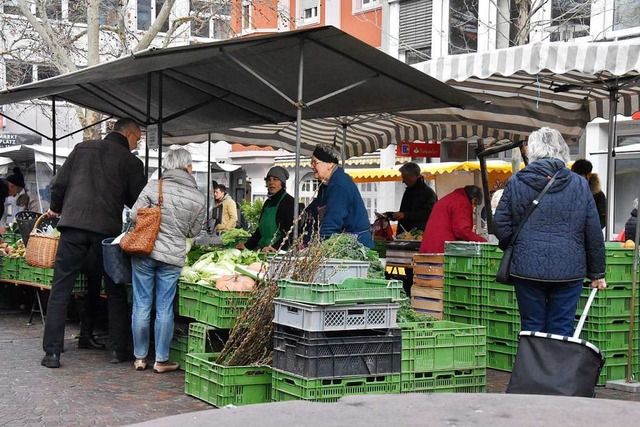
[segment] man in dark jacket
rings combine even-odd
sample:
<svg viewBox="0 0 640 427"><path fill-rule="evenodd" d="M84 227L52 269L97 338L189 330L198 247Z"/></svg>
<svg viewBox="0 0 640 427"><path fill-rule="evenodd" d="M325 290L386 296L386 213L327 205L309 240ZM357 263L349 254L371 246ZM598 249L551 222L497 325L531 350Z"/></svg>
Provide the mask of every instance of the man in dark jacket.
<svg viewBox="0 0 640 427"><path fill-rule="evenodd" d="M112 131L102 140L85 141L75 147L51 183L51 202L48 216L61 217L58 224L61 234L56 259L43 340L43 350L47 353L40 364L49 368L58 368L60 364L60 354L63 350L66 312L76 278L81 271L100 272L97 276L103 275L108 307L109 341L112 364L132 360L129 351L130 324L125 287L114 283L108 276L103 274L102 240L120 234L122 227L122 212L124 205L132 207L146 182L142 162L131 153L136 146L141 134L140 126L130 118L117 120Z"/></svg>
<svg viewBox="0 0 640 427"><path fill-rule="evenodd" d="M601 227L603 229L606 225L607 203L606 197L601 188L601 186L599 178L597 174L592 173L593 166L591 162L585 159L578 159L573 163L571 170L586 179L589 184L589 187L594 199L598 213Z"/></svg>
<svg viewBox="0 0 640 427"><path fill-rule="evenodd" d="M416 163L408 162L400 167L401 174L403 183L407 186L402 199L399 211L392 214L392 219L398 220L398 226L396 235L400 234L405 231L410 231L415 228L420 231L424 230L434 205L437 201L437 197L434 191L425 183L424 179L421 175L420 167Z"/></svg>

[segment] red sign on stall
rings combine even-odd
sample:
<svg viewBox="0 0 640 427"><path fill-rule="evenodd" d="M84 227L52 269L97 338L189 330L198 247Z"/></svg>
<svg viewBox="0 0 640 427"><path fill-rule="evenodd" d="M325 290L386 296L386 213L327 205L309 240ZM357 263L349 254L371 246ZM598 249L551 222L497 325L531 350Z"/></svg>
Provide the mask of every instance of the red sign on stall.
<svg viewBox="0 0 640 427"><path fill-rule="evenodd" d="M418 141L410 142L403 141L397 145L397 151L395 155L416 158L440 158L440 143L430 143Z"/></svg>

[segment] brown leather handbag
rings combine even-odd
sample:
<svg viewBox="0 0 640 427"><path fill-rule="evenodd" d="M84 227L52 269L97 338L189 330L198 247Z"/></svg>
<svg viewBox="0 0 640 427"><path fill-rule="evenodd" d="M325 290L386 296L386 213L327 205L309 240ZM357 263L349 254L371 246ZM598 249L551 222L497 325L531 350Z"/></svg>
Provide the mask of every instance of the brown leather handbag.
<svg viewBox="0 0 640 427"><path fill-rule="evenodd" d="M138 209L134 228L127 232L122 238L119 243L123 251L134 256L148 256L153 250L156 239L160 229L161 217L161 208L163 200L162 191L162 178L158 182L158 205L146 208L142 208Z"/></svg>

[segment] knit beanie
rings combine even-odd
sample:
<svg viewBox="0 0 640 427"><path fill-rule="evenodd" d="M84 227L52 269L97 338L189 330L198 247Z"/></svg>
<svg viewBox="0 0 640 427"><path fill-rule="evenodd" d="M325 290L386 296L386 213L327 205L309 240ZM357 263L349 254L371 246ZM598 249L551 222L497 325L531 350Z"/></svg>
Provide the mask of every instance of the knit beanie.
<svg viewBox="0 0 640 427"><path fill-rule="evenodd" d="M267 174L266 177L272 176L278 179L282 182L283 186L286 186L287 179L289 178L289 174L286 169L280 166L275 166L271 168L270 169Z"/></svg>
<svg viewBox="0 0 640 427"><path fill-rule="evenodd" d="M14 167L13 170L13 174L9 175L5 179L9 182L20 188L24 189L25 188L25 184L24 177L19 167Z"/></svg>

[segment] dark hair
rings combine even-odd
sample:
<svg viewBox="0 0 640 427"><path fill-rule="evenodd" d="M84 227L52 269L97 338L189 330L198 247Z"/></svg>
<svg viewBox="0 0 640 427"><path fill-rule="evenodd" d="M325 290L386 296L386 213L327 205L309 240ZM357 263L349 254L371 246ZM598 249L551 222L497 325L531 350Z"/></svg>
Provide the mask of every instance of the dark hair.
<svg viewBox="0 0 640 427"><path fill-rule="evenodd" d="M227 191L227 187L225 185L221 184L217 184L214 189L219 189L221 192L226 193Z"/></svg>
<svg viewBox="0 0 640 427"><path fill-rule="evenodd" d="M467 195L470 200L475 198L476 199L481 203L483 199L483 195L482 190L481 188L475 185L468 185L464 187L464 189Z"/></svg>
<svg viewBox="0 0 640 427"><path fill-rule="evenodd" d="M126 130L131 126L134 125L139 128L139 125L134 119L130 118L121 118L114 123L113 130L115 132L120 132L120 133Z"/></svg>
<svg viewBox="0 0 640 427"><path fill-rule="evenodd" d="M574 162L574 163L571 168L572 171L578 174L586 177L588 174L592 172L593 168L593 166L591 162L585 159L579 159Z"/></svg>
<svg viewBox="0 0 640 427"><path fill-rule="evenodd" d="M421 174L421 170L419 165L413 162L408 162L404 164L399 168L400 172L415 176L420 176Z"/></svg>

